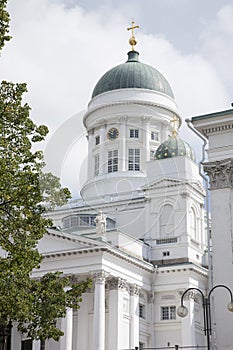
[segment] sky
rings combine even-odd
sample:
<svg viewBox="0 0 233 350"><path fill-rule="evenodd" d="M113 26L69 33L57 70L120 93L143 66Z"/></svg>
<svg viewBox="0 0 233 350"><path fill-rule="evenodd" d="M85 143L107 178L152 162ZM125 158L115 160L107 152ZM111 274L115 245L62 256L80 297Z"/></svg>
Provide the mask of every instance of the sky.
<svg viewBox="0 0 233 350"><path fill-rule="evenodd" d="M130 35L126 28L130 26L132 19L141 27L135 32L138 43L136 48L140 55L140 61L155 67L167 78L173 90L183 122L181 134L196 150L197 158L201 157L199 140L185 125L185 119L193 116L231 108L233 100L233 71L231 67L233 52L233 1L228 0L118 0L9 0L8 10L11 16L11 31L12 39L3 50L0 59L0 79L16 82L27 82L28 92L24 99L32 107L31 116L37 124L45 124L51 129L47 142L43 145L49 169L61 178L63 185L71 189L73 196L77 196L85 178L87 146L86 134L82 124L82 116L90 100L95 84L108 69L126 61L127 53L130 49L128 42Z"/></svg>

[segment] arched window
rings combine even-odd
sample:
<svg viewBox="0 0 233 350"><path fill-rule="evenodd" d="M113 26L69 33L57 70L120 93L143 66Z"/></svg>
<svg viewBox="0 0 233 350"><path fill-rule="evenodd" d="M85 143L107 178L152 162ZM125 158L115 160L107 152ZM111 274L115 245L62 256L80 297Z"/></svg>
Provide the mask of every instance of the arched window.
<svg viewBox="0 0 233 350"><path fill-rule="evenodd" d="M166 204L161 208L160 215L160 236L163 237L169 237L174 236L175 219L174 214L174 209L172 205Z"/></svg>
<svg viewBox="0 0 233 350"><path fill-rule="evenodd" d="M193 208L191 208L190 211L190 233L192 238L196 240L197 238L197 223L196 214Z"/></svg>

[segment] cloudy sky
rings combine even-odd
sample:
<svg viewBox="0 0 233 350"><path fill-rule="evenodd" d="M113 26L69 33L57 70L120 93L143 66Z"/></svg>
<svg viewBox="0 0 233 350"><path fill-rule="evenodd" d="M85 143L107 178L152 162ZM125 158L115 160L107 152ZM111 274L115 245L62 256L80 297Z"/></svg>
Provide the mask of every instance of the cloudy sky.
<svg viewBox="0 0 233 350"><path fill-rule="evenodd" d="M93 89L99 78L110 68L125 61L130 48L128 43L129 33L126 29L133 17L140 28L136 33L138 41L137 49L140 53L140 60L155 67L165 75L172 87L183 120L192 116L230 108L233 101L233 72L231 65L233 54L233 4L231 0L100 0L9 0L9 10L11 17L11 34L14 38L5 46L0 59L0 78L17 82L27 82L29 91L25 99L32 108L32 118L38 123L44 123L50 127L50 140L45 148L51 167L62 179L63 184L70 187L74 195L78 195L78 190L85 178L85 157L86 147L85 132L82 126L82 114L88 103ZM187 138L192 145L197 148L197 140L183 125L182 136Z"/></svg>

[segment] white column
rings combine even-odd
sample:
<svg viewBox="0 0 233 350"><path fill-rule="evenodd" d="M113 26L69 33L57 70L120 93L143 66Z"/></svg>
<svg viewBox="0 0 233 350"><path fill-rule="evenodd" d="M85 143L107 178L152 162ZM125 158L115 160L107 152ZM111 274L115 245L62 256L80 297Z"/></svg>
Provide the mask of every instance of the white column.
<svg viewBox="0 0 233 350"><path fill-rule="evenodd" d="M17 329L17 323L13 323L12 333L11 340L11 345L12 349L17 350L21 350L21 345L22 335Z"/></svg>
<svg viewBox="0 0 233 350"><path fill-rule="evenodd" d="M124 348L128 348L128 344L124 344L127 339L123 339L122 332L122 327L124 327L123 320L123 290L126 284L125 281L120 278L112 278L108 281L109 289L109 324L108 345L108 349L115 350L123 349Z"/></svg>
<svg viewBox="0 0 233 350"><path fill-rule="evenodd" d="M73 326L73 309L71 308L67 308L66 317L61 320L61 329L64 333L64 334L61 338L60 346L60 350L72 350L72 344Z"/></svg>
<svg viewBox="0 0 233 350"><path fill-rule="evenodd" d="M120 124L120 134L119 153L119 171L126 171L127 169L127 160L128 156L126 153L126 148L127 130L127 117L125 116L119 118Z"/></svg>
<svg viewBox="0 0 233 350"><path fill-rule="evenodd" d="M195 339L195 327L194 308L194 300L190 295L190 299L189 300L184 302L184 304L188 309L188 315L181 320L182 328L181 332L182 336L182 346L194 346L192 345L196 344Z"/></svg>
<svg viewBox="0 0 233 350"><path fill-rule="evenodd" d="M33 345L32 349L35 350L40 350L40 341L39 340L37 341L33 341ZM13 349L15 349L14 346ZM21 350L21 347L20 348Z"/></svg>
<svg viewBox="0 0 233 350"><path fill-rule="evenodd" d="M95 289L94 294L94 308L93 337L93 350L104 350L105 348L105 283L106 273L103 271L99 271L94 274Z"/></svg>
<svg viewBox="0 0 233 350"><path fill-rule="evenodd" d="M87 140L88 138L88 165L87 178L88 180L92 178L93 178L94 174L93 163L93 151L92 153L93 148L94 136L93 137L94 129L92 129L88 131Z"/></svg>
<svg viewBox="0 0 233 350"><path fill-rule="evenodd" d="M150 117L144 117L143 120L143 159L146 161L150 161L150 143L149 145L150 139ZM145 164L143 164L144 169L145 168Z"/></svg>
<svg viewBox="0 0 233 350"><path fill-rule="evenodd" d="M135 347L139 347L139 296L140 288L136 285L132 285L130 288L130 315L131 319L130 330L130 348L134 349Z"/></svg>
<svg viewBox="0 0 233 350"><path fill-rule="evenodd" d="M211 216L212 245L213 277L213 286L220 284L226 285L233 293L233 223L232 219L233 215L233 192L232 188L233 174L233 159L226 159L220 161L205 163L204 168L208 174L210 179ZM230 294L225 288L216 288L213 293L214 299L214 303L212 302L211 306L214 310L215 316L215 320L211 323L216 324L216 339L217 349L224 350L232 350L233 338L233 314L227 310L227 305L230 300Z"/></svg>
<svg viewBox="0 0 233 350"><path fill-rule="evenodd" d="M106 127L104 124L100 129L100 144L99 151L100 149L99 158L99 175L103 174L107 172L107 167L105 154L106 154L105 150L106 144Z"/></svg>

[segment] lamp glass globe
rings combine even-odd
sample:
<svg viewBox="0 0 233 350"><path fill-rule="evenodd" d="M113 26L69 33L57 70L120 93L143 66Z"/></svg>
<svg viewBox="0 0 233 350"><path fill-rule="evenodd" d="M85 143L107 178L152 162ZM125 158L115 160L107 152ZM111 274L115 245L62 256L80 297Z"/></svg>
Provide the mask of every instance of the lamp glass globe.
<svg viewBox="0 0 233 350"><path fill-rule="evenodd" d="M188 311L187 307L186 307L182 305L177 308L177 312L178 316L183 317L187 316L188 312Z"/></svg>
<svg viewBox="0 0 233 350"><path fill-rule="evenodd" d="M227 306L228 310L231 312L233 312L233 301L230 301Z"/></svg>

